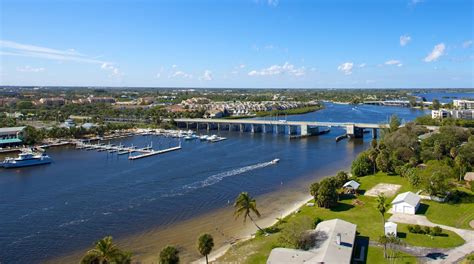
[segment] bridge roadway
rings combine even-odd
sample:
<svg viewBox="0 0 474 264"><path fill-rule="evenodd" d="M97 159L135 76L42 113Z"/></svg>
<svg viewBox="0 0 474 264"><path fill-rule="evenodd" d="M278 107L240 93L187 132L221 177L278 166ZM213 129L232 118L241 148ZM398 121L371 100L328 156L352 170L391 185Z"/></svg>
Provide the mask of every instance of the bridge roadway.
<svg viewBox="0 0 474 264"><path fill-rule="evenodd" d="M319 133L319 127L342 127L346 129L346 134L350 137L362 137L364 129L371 129L373 138L376 138L377 134L377 129L383 128L387 128L388 124L359 123L345 122L329 122L307 121L294 121L272 120L246 119L215 119L193 118L179 118L174 120L177 124L179 126L184 124L188 129L195 125L198 129L203 123L208 130L216 128L220 130L222 125L230 130L237 125L237 130L244 132L249 126L252 133L259 132L266 133L275 129L279 133L298 134L305 136Z"/></svg>

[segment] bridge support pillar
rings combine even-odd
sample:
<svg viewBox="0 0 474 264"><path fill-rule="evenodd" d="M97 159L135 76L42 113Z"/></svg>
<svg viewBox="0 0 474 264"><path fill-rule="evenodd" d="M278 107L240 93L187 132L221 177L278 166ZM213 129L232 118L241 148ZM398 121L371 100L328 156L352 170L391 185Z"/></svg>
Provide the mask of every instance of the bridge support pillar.
<svg viewBox="0 0 474 264"><path fill-rule="evenodd" d="M288 125L288 135L292 135L296 134L297 130L297 127L295 126Z"/></svg>
<svg viewBox="0 0 474 264"><path fill-rule="evenodd" d="M372 139L376 139L377 137L377 129L376 128L372 128Z"/></svg>
<svg viewBox="0 0 474 264"><path fill-rule="evenodd" d="M245 132L245 124L240 124L240 132Z"/></svg>
<svg viewBox="0 0 474 264"><path fill-rule="evenodd" d="M281 125L275 125L276 127L276 133L279 134L284 134L285 132L285 126Z"/></svg>
<svg viewBox="0 0 474 264"><path fill-rule="evenodd" d="M309 133L309 126L307 125L301 125L300 128L300 135L303 136L307 136Z"/></svg>
<svg viewBox="0 0 474 264"><path fill-rule="evenodd" d="M263 133L269 133L273 132L272 125L263 124L262 127Z"/></svg>
<svg viewBox="0 0 474 264"><path fill-rule="evenodd" d="M357 127L354 125L348 125L346 128L346 132L349 138L362 138L363 136L363 128Z"/></svg>

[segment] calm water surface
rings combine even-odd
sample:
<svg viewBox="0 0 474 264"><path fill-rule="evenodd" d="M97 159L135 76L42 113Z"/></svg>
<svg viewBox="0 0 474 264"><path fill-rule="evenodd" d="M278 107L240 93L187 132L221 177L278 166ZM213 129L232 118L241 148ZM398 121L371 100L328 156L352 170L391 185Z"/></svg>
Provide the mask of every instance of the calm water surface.
<svg viewBox="0 0 474 264"><path fill-rule="evenodd" d="M370 134L364 140L342 141L335 144L335 137L344 133L342 129L333 128L330 133L322 136L293 140L280 135L221 132L228 140L214 144L197 141L186 141L182 143L182 150L130 162L126 156L119 156L105 152L78 150L71 148L57 148L46 151L55 161L51 165L11 170L0 170L0 263L22 263L37 262L88 246L94 241L108 234L118 238L159 226L176 223L225 206L244 189L255 196L277 191L281 185L329 173L349 164L353 157L366 148L370 141ZM325 110L298 116L289 116L287 120L299 120L383 123L387 121L391 114L395 113L406 121L411 120L425 112L405 108L327 104ZM144 146L152 142L155 149L177 145L176 139L153 136L138 136L117 141L127 145ZM268 163L275 158L280 158L281 162L275 166Z"/></svg>

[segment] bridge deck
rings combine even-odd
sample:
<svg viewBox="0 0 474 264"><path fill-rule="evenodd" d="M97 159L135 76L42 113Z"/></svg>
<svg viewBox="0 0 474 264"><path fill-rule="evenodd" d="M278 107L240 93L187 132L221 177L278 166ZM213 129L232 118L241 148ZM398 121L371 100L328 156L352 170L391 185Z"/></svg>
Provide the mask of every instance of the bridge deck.
<svg viewBox="0 0 474 264"><path fill-rule="evenodd" d="M338 127L342 127L353 126L361 128L384 128L388 127L388 124L359 123L345 122L327 122L295 121L289 121L269 120L247 119L216 119L194 118L179 118L174 120L176 121L174 122L201 123L241 124L247 124L270 125L279 125L302 126L311 126L318 127L316 126Z"/></svg>

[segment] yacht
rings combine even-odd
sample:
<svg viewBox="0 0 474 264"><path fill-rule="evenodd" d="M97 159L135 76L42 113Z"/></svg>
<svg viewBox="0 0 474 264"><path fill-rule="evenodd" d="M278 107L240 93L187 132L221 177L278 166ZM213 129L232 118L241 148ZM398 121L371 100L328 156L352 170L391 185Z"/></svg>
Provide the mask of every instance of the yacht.
<svg viewBox="0 0 474 264"><path fill-rule="evenodd" d="M48 155L44 154L37 154L30 151L26 152L23 152L19 154L18 158L6 158L1 165L5 168L17 168L22 167L39 165L48 164L52 162L52 160Z"/></svg>
<svg viewBox="0 0 474 264"><path fill-rule="evenodd" d="M207 135L203 135L198 138L203 141L208 139L209 136Z"/></svg>

